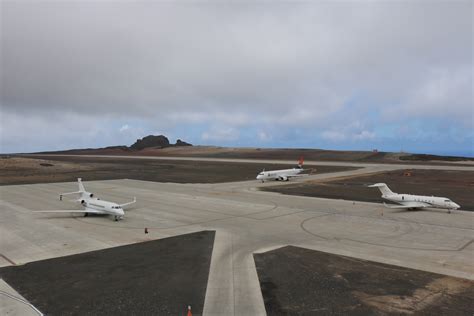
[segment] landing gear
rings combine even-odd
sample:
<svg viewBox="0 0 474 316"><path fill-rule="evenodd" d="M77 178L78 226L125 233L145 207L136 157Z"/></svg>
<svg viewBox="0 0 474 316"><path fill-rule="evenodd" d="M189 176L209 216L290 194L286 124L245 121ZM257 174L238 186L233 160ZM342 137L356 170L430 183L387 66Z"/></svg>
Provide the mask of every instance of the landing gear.
<svg viewBox="0 0 474 316"><path fill-rule="evenodd" d="M118 221L119 219L119 217L118 216L114 216L114 221Z"/></svg>
<svg viewBox="0 0 474 316"><path fill-rule="evenodd" d="M89 213L85 212L87 213L84 213L84 217L88 217Z"/></svg>

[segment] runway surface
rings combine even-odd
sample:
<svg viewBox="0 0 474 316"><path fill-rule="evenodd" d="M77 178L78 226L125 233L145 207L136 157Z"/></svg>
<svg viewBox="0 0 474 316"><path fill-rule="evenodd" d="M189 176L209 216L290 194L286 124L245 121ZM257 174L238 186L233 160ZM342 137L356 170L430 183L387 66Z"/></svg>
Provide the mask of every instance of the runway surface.
<svg viewBox="0 0 474 316"><path fill-rule="evenodd" d="M282 195L274 193L257 191L256 187L279 184L252 181L217 184L186 184L158 183L130 180L85 182L87 189L103 199L123 203L135 195L138 201L126 214L124 221L114 222L108 217L80 217L67 213L63 215L30 212L34 210L61 209L76 209L77 205L58 200L58 193L76 190L77 183L61 183L9 186L1 186L0 253L0 267L89 251L204 230L216 230L216 234L204 308L204 315L265 315L265 309L253 258L253 254L288 245L292 245L474 280L474 213L458 211L451 214L438 210L403 212L384 209L381 204ZM364 167L357 170L309 176L296 181L353 175L406 168L406 165L360 164L342 163L346 165ZM425 166L430 169L472 170L472 167L452 166ZM143 234L146 226L150 234Z"/></svg>
<svg viewBox="0 0 474 316"><path fill-rule="evenodd" d="M33 158L37 156L46 157L78 157L126 159L164 160L187 161L225 162L242 163L258 163L281 164L288 164L292 166L296 163L296 160L268 159L217 158L197 157L159 156L109 155L79 155L57 154L25 154L19 156L31 157ZM455 162L440 162L444 165L434 165L420 161L418 161L411 163L375 163L335 161L317 161L305 160L305 165L321 165L340 166L361 167L365 167L369 168L378 166L386 169L383 170L405 169L409 168L424 169L451 170L461 170L472 171L474 168L474 162L469 161Z"/></svg>

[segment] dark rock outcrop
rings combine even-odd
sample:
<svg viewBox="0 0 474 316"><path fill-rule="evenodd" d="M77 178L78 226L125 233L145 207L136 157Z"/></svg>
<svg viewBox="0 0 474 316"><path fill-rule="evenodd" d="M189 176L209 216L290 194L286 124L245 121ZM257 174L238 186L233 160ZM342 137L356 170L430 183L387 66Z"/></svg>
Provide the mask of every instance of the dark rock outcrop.
<svg viewBox="0 0 474 316"><path fill-rule="evenodd" d="M177 140L176 144L170 144L170 143L167 137L163 135L156 136L152 135L150 135L138 140L134 143L134 144L129 147L131 150L141 150L145 148L165 148L175 146L192 146L192 144L187 143L179 139Z"/></svg>
<svg viewBox="0 0 474 316"><path fill-rule="evenodd" d="M176 141L175 147L176 146L192 146L192 144L185 142L179 139Z"/></svg>
<svg viewBox="0 0 474 316"><path fill-rule="evenodd" d="M130 146L130 149L135 150L141 150L145 148L155 147L156 148L161 148L170 147L170 145L169 141L167 137L163 135L156 136L152 135L150 135L138 140L134 143L134 144Z"/></svg>
<svg viewBox="0 0 474 316"><path fill-rule="evenodd" d="M37 152L37 154L75 154L79 155L84 154L128 154L133 152L142 150L146 148L153 148L162 149L160 148L187 146L194 146L191 144L186 142L179 139L176 142L176 144L170 144L169 140L166 136L162 135L154 136L156 135L149 135L141 139L138 139L135 143L130 146L121 145L117 146L111 146L98 148L73 149L60 151L42 152Z"/></svg>

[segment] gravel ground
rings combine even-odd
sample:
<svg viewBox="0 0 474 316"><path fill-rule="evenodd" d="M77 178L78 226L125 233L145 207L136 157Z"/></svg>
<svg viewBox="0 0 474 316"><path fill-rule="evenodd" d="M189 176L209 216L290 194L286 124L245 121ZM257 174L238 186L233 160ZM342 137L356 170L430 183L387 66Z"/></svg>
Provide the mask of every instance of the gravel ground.
<svg viewBox="0 0 474 316"><path fill-rule="evenodd" d="M58 182L69 182L76 181L78 177L82 177L84 181L122 179L130 179L161 182L188 183L216 183L249 180L254 180L259 172L264 168L268 170L277 169L284 169L294 167L290 165L247 163L214 162L194 161L152 160L136 159L83 157L79 156L69 157L48 157L42 159L13 157L0 159L0 185L45 183ZM330 166L317 166L317 173L323 173L356 169L352 167Z"/></svg>
<svg viewBox="0 0 474 316"><path fill-rule="evenodd" d="M214 231L205 231L179 236L63 257L34 262L19 266L0 268L0 276L41 311L47 315L186 315L188 305L192 305L193 315L200 315L203 309L215 233Z"/></svg>
<svg viewBox="0 0 474 316"><path fill-rule="evenodd" d="M261 254L255 254L254 257L266 309L268 315L404 315L408 314L419 315L472 315L474 308L474 281L462 279L416 270L347 257L296 247L289 246Z"/></svg>

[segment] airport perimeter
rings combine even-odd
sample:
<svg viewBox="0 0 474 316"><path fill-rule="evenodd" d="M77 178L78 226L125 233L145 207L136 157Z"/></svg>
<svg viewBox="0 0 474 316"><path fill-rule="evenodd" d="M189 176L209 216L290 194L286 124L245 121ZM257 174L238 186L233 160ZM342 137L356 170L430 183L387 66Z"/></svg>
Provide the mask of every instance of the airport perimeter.
<svg viewBox="0 0 474 316"><path fill-rule="evenodd" d="M214 184L187 184L161 183L124 179L118 180L85 182L87 189L105 200L125 202L136 196L138 202L126 212L124 221L114 222L108 217L61 214L34 214L33 210L64 209L75 209L78 205L58 201L58 193L76 190L76 183L60 183L6 186L1 187L0 207L2 212L0 223L0 266L20 265L29 262L118 246L205 230L216 230L203 315L265 315L265 307L255 266L253 254L290 245L473 280L474 276L474 217L472 212L458 211L449 214L444 210L398 211L385 209L382 204L283 195L275 193L258 191L257 187L280 184L251 181ZM361 174L403 168L396 165L360 165L362 169L310 176L296 181ZM31 308L6 295L0 295L3 310L16 310L19 315L36 314ZM19 295L4 282L0 282L0 290L12 296ZM430 169L449 169L449 166L429 166ZM472 167L453 167L455 169L472 170Z"/></svg>

